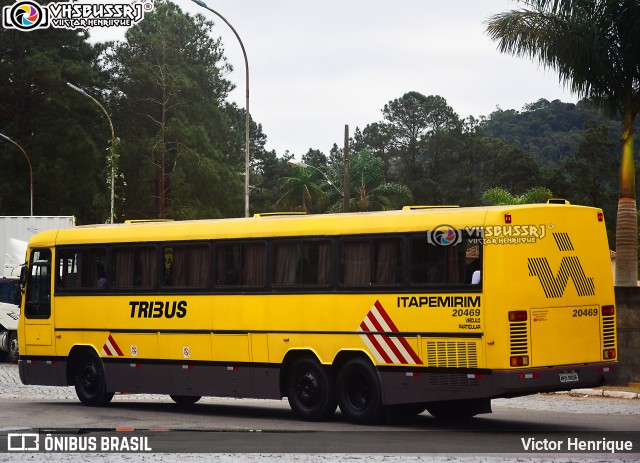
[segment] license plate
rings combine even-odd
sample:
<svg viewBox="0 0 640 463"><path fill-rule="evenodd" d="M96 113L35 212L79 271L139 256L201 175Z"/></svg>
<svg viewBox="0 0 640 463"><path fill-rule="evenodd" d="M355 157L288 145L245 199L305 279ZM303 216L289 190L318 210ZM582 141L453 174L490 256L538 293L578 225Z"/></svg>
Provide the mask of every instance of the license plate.
<svg viewBox="0 0 640 463"><path fill-rule="evenodd" d="M559 373L560 381L561 382L565 383L566 382L575 382L579 381L579 379L578 372L574 371L566 371L568 372L563 372Z"/></svg>

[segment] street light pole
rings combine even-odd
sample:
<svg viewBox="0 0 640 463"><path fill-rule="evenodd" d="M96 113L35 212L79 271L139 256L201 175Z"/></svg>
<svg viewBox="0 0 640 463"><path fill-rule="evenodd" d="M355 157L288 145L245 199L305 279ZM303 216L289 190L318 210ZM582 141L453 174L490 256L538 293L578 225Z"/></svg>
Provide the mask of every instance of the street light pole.
<svg viewBox="0 0 640 463"><path fill-rule="evenodd" d="M111 163L110 185L111 189L110 194L110 223L114 224L114 198L115 176L115 134L111 118L102 104L92 96L82 89L68 82L67 85L71 88L89 98L101 108L107 119L111 130L111 154L110 165Z"/></svg>
<svg viewBox="0 0 640 463"><path fill-rule="evenodd" d="M246 98L245 131L245 190L244 194L245 200L245 217L249 217L249 178L250 156L250 149L249 145L250 137L250 123L249 100L249 67L247 55L244 45L239 35L235 29L224 16L206 5L206 3L202 0L190 0L193 2L216 15L225 22L235 35L241 47L245 63L245 86L246 90L245 94Z"/></svg>
<svg viewBox="0 0 640 463"><path fill-rule="evenodd" d="M27 160L29 168L29 174L30 196L30 215L33 216L33 180L32 165L29 157L24 149L20 145L4 134L0 133L0 137L1 137L18 147L23 154Z"/></svg>

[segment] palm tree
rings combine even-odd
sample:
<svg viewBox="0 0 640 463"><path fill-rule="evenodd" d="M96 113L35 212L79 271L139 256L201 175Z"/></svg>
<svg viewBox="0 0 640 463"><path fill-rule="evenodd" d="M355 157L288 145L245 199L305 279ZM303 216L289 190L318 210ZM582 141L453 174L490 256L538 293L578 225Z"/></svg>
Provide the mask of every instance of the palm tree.
<svg viewBox="0 0 640 463"><path fill-rule="evenodd" d="M349 202L351 211L362 212L366 211L394 209L406 204L410 201L412 196L408 186L384 181L384 161L367 150L362 150L353 156L350 161L349 173L352 193ZM330 208L330 212L338 212L342 210L342 198Z"/></svg>
<svg viewBox="0 0 640 463"><path fill-rule="evenodd" d="M496 187L485 191L482 196L483 203L490 205L518 205L523 204L544 203L548 201L553 195L551 191L544 187L534 187L523 194L514 196L507 189Z"/></svg>
<svg viewBox="0 0 640 463"><path fill-rule="evenodd" d="M637 247L638 241L634 157L633 147L634 139L633 123L640 109L640 3L636 0L521 0L525 8L495 15L487 20L487 32L491 39L498 41L498 47L501 52L538 59L542 65L558 72L561 81L578 94L589 98L599 107L612 116L618 114L622 116L622 152L620 176L620 190L616 231L616 284L622 286L637 286L638 267Z"/></svg>
<svg viewBox="0 0 640 463"><path fill-rule="evenodd" d="M313 171L303 168L295 168L293 176L281 178L281 186L285 191L283 195L276 201L276 207L283 207L294 211L311 212L315 202L324 196L322 189L317 185Z"/></svg>

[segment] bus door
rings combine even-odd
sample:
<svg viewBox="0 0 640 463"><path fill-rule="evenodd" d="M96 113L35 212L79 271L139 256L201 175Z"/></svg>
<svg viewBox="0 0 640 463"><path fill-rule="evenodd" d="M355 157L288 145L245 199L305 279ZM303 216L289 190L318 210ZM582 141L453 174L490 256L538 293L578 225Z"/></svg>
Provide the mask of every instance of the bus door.
<svg viewBox="0 0 640 463"><path fill-rule="evenodd" d="M53 322L51 314L52 284L52 276L51 272L52 254L51 249L32 249L29 262L29 268L27 276L24 313L24 338L25 351L23 355L29 356L50 355L55 355L55 347L52 342L53 334Z"/></svg>

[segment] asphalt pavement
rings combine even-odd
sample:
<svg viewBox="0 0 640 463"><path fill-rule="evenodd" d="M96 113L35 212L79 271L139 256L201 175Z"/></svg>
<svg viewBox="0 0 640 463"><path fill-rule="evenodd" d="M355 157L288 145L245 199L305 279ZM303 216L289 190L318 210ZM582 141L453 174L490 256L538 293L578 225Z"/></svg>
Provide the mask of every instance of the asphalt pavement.
<svg viewBox="0 0 640 463"><path fill-rule="evenodd" d="M323 454L232 454L188 453L174 454L112 453L98 454L58 453L54 455L39 453L3 453L0 448L0 462L48 462L52 461L74 463L90 461L121 463L156 462L170 462L177 461L181 463L200 462L245 463L310 463L315 462L357 463L446 462L479 463L504 463L513 461L533 463L570 462L596 463L610 461L629 463L638 461L637 455L606 454L564 455L490 455L467 456L439 454L435 455ZM558 394L542 394L516 399L495 399L494 405L531 410L558 410L558 406L568 413L583 414L615 414L636 415L640 418L640 394L633 388L599 388L595 389L581 389L560 393L580 397L593 397L593 400L579 401L559 400ZM16 365L1 363L0 368L0 400L77 400L73 387L26 386L20 382ZM154 395L137 394L133 395L116 395L114 401L171 401L170 397ZM0 431L12 431L12 424L0 421ZM203 397L203 402L216 399Z"/></svg>

